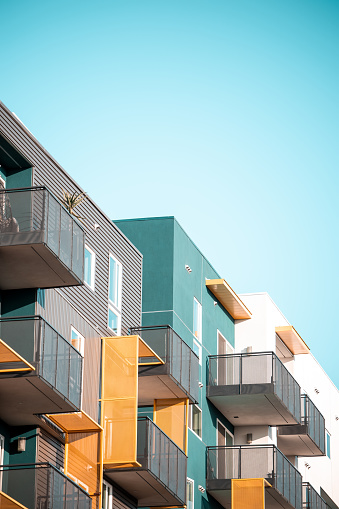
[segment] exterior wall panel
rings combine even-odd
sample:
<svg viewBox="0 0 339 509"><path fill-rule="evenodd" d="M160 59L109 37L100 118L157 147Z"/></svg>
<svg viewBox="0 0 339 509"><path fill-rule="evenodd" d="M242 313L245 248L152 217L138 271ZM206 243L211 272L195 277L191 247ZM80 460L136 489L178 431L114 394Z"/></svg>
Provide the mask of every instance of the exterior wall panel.
<svg viewBox="0 0 339 509"><path fill-rule="evenodd" d="M59 469L64 468L64 445L55 438L47 433L45 430L40 429L38 434L37 447L37 456L36 463L44 463L48 462Z"/></svg>

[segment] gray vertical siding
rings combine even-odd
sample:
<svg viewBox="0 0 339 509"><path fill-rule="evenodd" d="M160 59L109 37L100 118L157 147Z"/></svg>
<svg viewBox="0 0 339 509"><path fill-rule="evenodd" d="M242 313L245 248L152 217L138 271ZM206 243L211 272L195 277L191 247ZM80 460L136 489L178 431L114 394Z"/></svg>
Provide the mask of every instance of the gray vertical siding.
<svg viewBox="0 0 339 509"><path fill-rule="evenodd" d="M55 438L47 433L46 431L40 428L38 433L37 446L37 463L44 463L48 462L60 469L64 467L64 445Z"/></svg>

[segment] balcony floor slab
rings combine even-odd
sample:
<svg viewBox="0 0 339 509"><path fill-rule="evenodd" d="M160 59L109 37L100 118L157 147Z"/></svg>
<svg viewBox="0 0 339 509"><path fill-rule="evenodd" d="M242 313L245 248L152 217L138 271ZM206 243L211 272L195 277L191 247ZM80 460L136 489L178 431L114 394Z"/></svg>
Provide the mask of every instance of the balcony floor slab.
<svg viewBox="0 0 339 509"><path fill-rule="evenodd" d="M324 456L325 454L315 443L308 434L306 425L297 425L295 426L289 426L283 427L278 430L277 445L284 455L289 456L302 456L306 457L317 456Z"/></svg>
<svg viewBox="0 0 339 509"><path fill-rule="evenodd" d="M12 376L6 376L2 375L0 379L0 397L1 401L0 410L0 420L2 420L11 426L33 425L39 422L35 414L54 413L78 411L79 410L41 378L35 375L24 376L20 375L16 376L12 374Z"/></svg>
<svg viewBox="0 0 339 509"><path fill-rule="evenodd" d="M142 469L122 469L117 470L104 471L104 477L114 482L132 496L138 501L138 507L161 507L182 506L185 502L180 500L159 481L150 471Z"/></svg>
<svg viewBox="0 0 339 509"><path fill-rule="evenodd" d="M248 384L248 386L241 386L242 390L246 389L245 393L240 394L240 386L208 386L207 391L207 397L220 412L235 426L252 425L268 425L273 426L293 424L299 423L276 394L273 392L274 384Z"/></svg>
<svg viewBox="0 0 339 509"><path fill-rule="evenodd" d="M7 290L29 288L50 288L80 285L80 281L43 242L37 242L39 232L22 233L13 234L12 243L17 243L17 245L4 245L5 241L3 240L4 234L0 234L0 290ZM24 236L20 239L14 239L18 236Z"/></svg>

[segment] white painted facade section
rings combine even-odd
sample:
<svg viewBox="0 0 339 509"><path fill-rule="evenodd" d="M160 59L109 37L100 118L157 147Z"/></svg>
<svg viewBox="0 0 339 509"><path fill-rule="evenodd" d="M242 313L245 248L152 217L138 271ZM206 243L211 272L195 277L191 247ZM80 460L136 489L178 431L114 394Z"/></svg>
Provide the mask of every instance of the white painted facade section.
<svg viewBox="0 0 339 509"><path fill-rule="evenodd" d="M321 487L339 508L339 391L311 353L296 355L291 354L281 341L276 339L275 327L291 325L281 312L267 293L238 295L252 313L252 318L247 320L236 320L235 325L235 353L242 353L249 352L251 347L253 352L275 352L301 387L301 395L306 393L325 418L325 428L330 433L331 459L326 456L302 457L287 457L296 466L302 475L304 482L309 482L320 495ZM277 443L277 435L276 428L265 426L239 426L234 428L234 439L235 445L246 445L247 433L252 433L252 445ZM306 343L308 338L304 338Z"/></svg>

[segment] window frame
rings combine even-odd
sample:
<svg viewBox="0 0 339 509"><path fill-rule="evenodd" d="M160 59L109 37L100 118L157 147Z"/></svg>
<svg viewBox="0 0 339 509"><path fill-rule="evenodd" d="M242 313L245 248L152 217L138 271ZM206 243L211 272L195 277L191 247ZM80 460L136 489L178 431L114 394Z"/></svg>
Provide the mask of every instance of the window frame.
<svg viewBox="0 0 339 509"><path fill-rule="evenodd" d="M331 435L327 429L325 429L325 435L326 439L325 442L326 454L327 458L331 459Z"/></svg>
<svg viewBox="0 0 339 509"><path fill-rule="evenodd" d="M108 306L107 325L108 329L114 332L114 334L119 335L121 334L121 320L122 298L122 279L123 265L110 251L109 256L108 279ZM119 267L119 273L117 278L116 276L117 286L115 290L117 297L117 305L110 299L110 283L111 259L115 261L116 267ZM118 320L117 331L111 328L109 324L109 315L110 311L116 315Z"/></svg>
<svg viewBox="0 0 339 509"><path fill-rule="evenodd" d="M85 251L86 253L86 249L91 255L91 281L89 284L85 279L85 269L84 272L84 284L94 292L95 290L95 273L96 257L95 253L86 243L85 245ZM85 253L85 258L84 258L86 261L86 255Z"/></svg>
<svg viewBox="0 0 339 509"><path fill-rule="evenodd" d="M193 352L197 354L199 359L199 365L203 366L202 365L202 347L201 343L199 343L197 339L194 336L193 341ZM194 347L195 345L198 349L198 355L195 351Z"/></svg>
<svg viewBox="0 0 339 509"><path fill-rule="evenodd" d="M202 344L202 306L201 304L195 296L193 299L193 328L192 326L193 334L194 338L201 344ZM197 335L194 330L195 320L195 303L197 303L198 315L198 332L199 334Z"/></svg>
<svg viewBox="0 0 339 509"><path fill-rule="evenodd" d="M107 481L103 480L103 485L107 487L108 488L108 492L111 491L111 493L108 493L108 504L105 508L103 505L103 509L113 509L113 492L114 494L113 486L109 483ZM101 490L104 491L104 490L105 489Z"/></svg>
<svg viewBox="0 0 339 509"><path fill-rule="evenodd" d="M194 509L194 480L188 477L186 479L186 509ZM192 502L190 507L188 503L189 501L187 496L188 494L188 485L191 485L192 487Z"/></svg>
<svg viewBox="0 0 339 509"><path fill-rule="evenodd" d="M71 342L72 346L78 350L82 357L84 357L84 348L85 338L72 324L71 327ZM73 331L78 337L77 340L78 338L80 344L80 348L79 348L73 344L73 340L72 335ZM75 341L75 338L74 339Z"/></svg>
<svg viewBox="0 0 339 509"><path fill-rule="evenodd" d="M190 404L189 406L189 410L188 427L191 431L192 432L202 441L202 410L198 405L194 404ZM201 436L192 428L193 420L193 407L194 407L199 410L200 416L200 430Z"/></svg>

